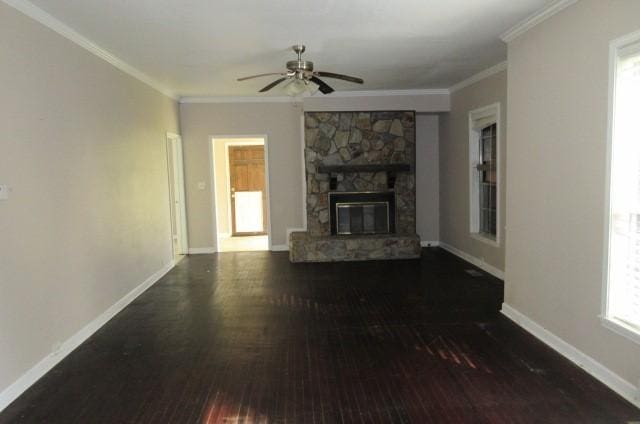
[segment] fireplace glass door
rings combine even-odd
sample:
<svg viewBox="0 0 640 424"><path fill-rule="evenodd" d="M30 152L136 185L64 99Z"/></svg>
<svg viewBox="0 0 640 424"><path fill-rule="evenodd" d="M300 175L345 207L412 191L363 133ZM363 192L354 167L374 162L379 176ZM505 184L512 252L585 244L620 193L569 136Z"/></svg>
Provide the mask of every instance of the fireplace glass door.
<svg viewBox="0 0 640 424"><path fill-rule="evenodd" d="M337 234L341 235L356 234L381 234L390 232L389 223L389 202L373 202L369 203L336 203L337 230Z"/></svg>
<svg viewBox="0 0 640 424"><path fill-rule="evenodd" d="M378 234L395 234L396 222L395 192L329 192L330 229L332 235L355 235Z"/></svg>

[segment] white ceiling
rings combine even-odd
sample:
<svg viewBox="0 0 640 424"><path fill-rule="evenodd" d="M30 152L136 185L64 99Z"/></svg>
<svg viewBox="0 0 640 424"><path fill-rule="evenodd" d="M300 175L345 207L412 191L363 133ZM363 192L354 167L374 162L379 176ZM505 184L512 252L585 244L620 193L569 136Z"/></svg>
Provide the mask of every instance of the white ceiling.
<svg viewBox="0 0 640 424"><path fill-rule="evenodd" d="M180 96L254 96L259 89L274 79L269 77L237 83L235 78L259 73L284 71L284 62L295 58L289 47L296 43L307 44L307 51L303 57L314 62L316 69L359 76L366 80L363 86L326 79L336 90L379 90L446 88L505 59L506 47L499 35L532 13L550 4L552 0L109 0L31 0L32 3ZM282 90L272 89L269 95L283 95Z"/></svg>

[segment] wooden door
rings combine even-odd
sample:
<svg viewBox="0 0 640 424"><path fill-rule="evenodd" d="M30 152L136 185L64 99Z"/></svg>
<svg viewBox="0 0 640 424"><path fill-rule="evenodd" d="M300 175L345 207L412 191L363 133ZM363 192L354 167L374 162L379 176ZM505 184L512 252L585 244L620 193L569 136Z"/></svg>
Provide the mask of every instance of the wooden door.
<svg viewBox="0 0 640 424"><path fill-rule="evenodd" d="M229 160L231 200L232 232L233 236L254 235L261 235L266 234L267 222L267 205L265 176L264 145L259 145L251 146L229 146Z"/></svg>

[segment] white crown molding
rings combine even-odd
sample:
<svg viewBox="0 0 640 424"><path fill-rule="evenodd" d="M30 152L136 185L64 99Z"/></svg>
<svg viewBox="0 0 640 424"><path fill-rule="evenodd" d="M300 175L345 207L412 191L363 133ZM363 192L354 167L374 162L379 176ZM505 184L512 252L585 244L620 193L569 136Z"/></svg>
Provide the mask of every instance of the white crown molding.
<svg viewBox="0 0 640 424"><path fill-rule="evenodd" d="M570 6L578 2L580 0L560 0L531 15L501 35L500 39L506 43L510 42L537 25L551 17Z"/></svg>
<svg viewBox="0 0 640 424"><path fill-rule="evenodd" d="M373 90L351 91L337 91L327 96L328 97L345 97L349 98L358 97L377 97L400 96L416 96L439 95L449 95L449 89L407 89L405 90ZM322 97L322 94L317 94L311 97Z"/></svg>
<svg viewBox="0 0 640 424"><path fill-rule="evenodd" d="M448 91L451 93L453 93L462 89L491 76L507 69L507 61L499 63L464 80L450 87Z"/></svg>
<svg viewBox="0 0 640 424"><path fill-rule="evenodd" d="M112 318L122 310L146 290L158 281L175 266L175 261L171 260L159 270L116 302L106 310L61 344L59 348L46 356L0 393L0 412L4 409L56 365L97 331Z"/></svg>
<svg viewBox="0 0 640 424"><path fill-rule="evenodd" d="M630 383L605 366L578 349L514 308L507 303L503 303L501 313L510 319L525 330L574 363L601 382L630 402L640 408L640 397L639 388Z"/></svg>
<svg viewBox="0 0 640 424"><path fill-rule="evenodd" d="M221 96L199 97L192 97L186 96L180 98L179 102L183 104L196 104L219 103L301 103L302 99L298 97L286 97L266 96L262 97L258 96Z"/></svg>
<svg viewBox="0 0 640 424"><path fill-rule="evenodd" d="M165 87L147 75L98 45L48 13L26 0L0 0L69 40L82 47L122 71L172 99L177 100L176 94L171 90Z"/></svg>
<svg viewBox="0 0 640 424"><path fill-rule="evenodd" d="M179 102L184 104L195 103L287 103L301 103L307 98L322 98L326 95L320 94L316 94L312 96L305 95L296 97L280 96L226 96L192 97L186 96L180 98ZM346 98L369 97L409 96L445 95L449 95L449 89L415 89L411 90L381 90L359 91L337 91L325 96L327 98Z"/></svg>

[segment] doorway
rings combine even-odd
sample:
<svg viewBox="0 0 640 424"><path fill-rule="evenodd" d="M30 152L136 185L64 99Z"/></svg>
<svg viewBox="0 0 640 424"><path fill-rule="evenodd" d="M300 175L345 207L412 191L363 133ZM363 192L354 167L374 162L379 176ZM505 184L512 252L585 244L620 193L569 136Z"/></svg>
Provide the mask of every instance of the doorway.
<svg viewBox="0 0 640 424"><path fill-rule="evenodd" d="M243 236L253 236L266 235L266 192L264 156L264 145L229 145L228 150L231 212L232 236L236 237Z"/></svg>
<svg viewBox="0 0 640 424"><path fill-rule="evenodd" d="M167 133L166 138L166 142L168 173L170 209L171 227L171 240L174 259L178 259L183 255L187 254L188 248L187 236L186 215L183 160L182 141L179 135L171 133Z"/></svg>
<svg viewBox="0 0 640 424"><path fill-rule="evenodd" d="M212 159L215 219L217 250L221 252L269 250L269 209L267 152L266 137L212 137Z"/></svg>

